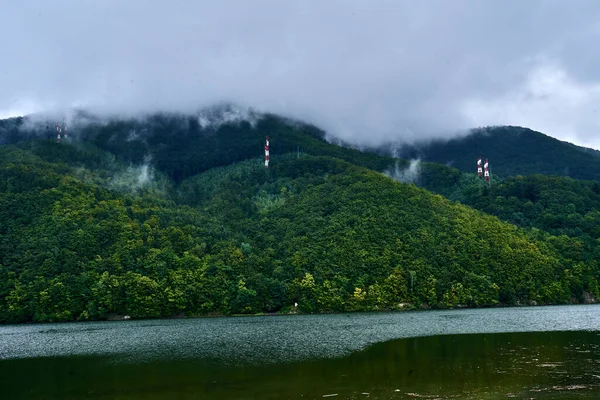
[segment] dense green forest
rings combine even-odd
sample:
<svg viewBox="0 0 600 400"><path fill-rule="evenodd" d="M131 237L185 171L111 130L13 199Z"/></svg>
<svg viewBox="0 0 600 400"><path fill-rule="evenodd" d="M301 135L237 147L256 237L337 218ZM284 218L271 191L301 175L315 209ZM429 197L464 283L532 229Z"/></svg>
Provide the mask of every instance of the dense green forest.
<svg viewBox="0 0 600 400"><path fill-rule="evenodd" d="M424 307L443 308L452 307L583 302L600 296L599 188L596 182L540 175L499 179L489 188L474 176L440 164L420 164L417 175L409 179L393 172L408 168L407 162L328 144L318 128L267 115L254 122L227 123L214 127L202 127L189 116L157 115L147 119L87 123L60 145L50 138L35 138L35 129L23 119L0 121L5 145L0 146L0 322L11 322L104 319L121 315L137 318L294 311L307 312L359 311ZM271 137L271 167L265 170L261 157L265 133ZM42 126L40 136L50 136Z"/></svg>
<svg viewBox="0 0 600 400"><path fill-rule="evenodd" d="M391 154L390 148L403 158L419 158L426 161L450 165L464 172L474 172L476 167L475 163L478 156L489 158L493 172L501 176L509 176L539 174L573 177L577 179L600 180L600 151L574 145L526 128L510 126L477 128L467 135L447 140L435 140L409 145L388 145L372 150L381 154Z"/></svg>

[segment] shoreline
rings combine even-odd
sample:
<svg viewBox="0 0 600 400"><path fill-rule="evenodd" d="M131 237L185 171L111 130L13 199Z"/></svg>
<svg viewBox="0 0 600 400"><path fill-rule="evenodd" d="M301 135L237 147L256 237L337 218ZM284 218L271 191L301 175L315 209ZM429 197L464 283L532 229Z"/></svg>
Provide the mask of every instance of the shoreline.
<svg viewBox="0 0 600 400"><path fill-rule="evenodd" d="M215 319L228 318L261 317L296 316L325 315L371 314L392 313L408 313L438 311L472 310L489 309L504 309L535 308L573 306L599 305L600 302L594 301L595 302L558 304L540 304L512 305L500 304L489 306L470 307L426 308L387 309L363 311L337 311L308 313L298 312L281 312L265 313L243 314L219 314L215 313L202 315L186 315L183 313L170 317L144 318L126 318L128 315L116 315L110 316L106 319L84 320L56 321L37 322L32 321L13 323L0 323L0 327L27 325L40 325L55 324L107 322L144 321L174 320L191 319Z"/></svg>

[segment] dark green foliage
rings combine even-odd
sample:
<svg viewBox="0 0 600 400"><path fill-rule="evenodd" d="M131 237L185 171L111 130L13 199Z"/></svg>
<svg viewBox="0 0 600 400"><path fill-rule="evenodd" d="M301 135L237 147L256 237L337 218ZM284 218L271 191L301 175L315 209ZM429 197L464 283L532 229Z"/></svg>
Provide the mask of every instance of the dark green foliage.
<svg viewBox="0 0 600 400"><path fill-rule="evenodd" d="M278 154L297 150L298 145L305 152L330 146L321 138L322 134L309 125L291 125L283 119L268 115L259 119L254 126L245 121L226 123L216 126L201 127L195 118L182 115L157 114L150 116L143 120L118 120L105 124L88 124L80 130L79 137L115 154L125 161L136 163L143 163L145 157L151 157L155 166L168 175L176 182L215 167L227 165L258 156L263 153L264 139L265 135L269 135L273 143L273 151Z"/></svg>
<svg viewBox="0 0 600 400"><path fill-rule="evenodd" d="M53 139L55 131L45 129L45 125L23 122L27 118L21 118L18 123L13 120L0 120L0 128L4 129L4 142L19 142L21 147L30 150L46 161L59 162L95 169L111 169L110 163L125 164L141 164L147 161L177 183L189 177L216 167L228 165L245 160L260 157L264 154L264 141L267 134L271 139L271 157L274 162L280 155L294 153L298 155L331 156L374 170L383 171L399 163L401 167L407 167L407 162L327 143L324 139L324 132L311 125L293 121L273 115L262 115L252 124L246 121L229 122L216 125L200 126L197 118L189 115L162 113L135 119L117 119L106 121L99 120L74 128L71 143L77 146L57 145ZM438 185L445 179L435 179L435 173L448 174L451 169L431 164L432 170L426 178L427 184ZM47 139L30 142L21 142L37 135ZM38 131L28 126L36 126ZM104 154L98 150L110 152Z"/></svg>
<svg viewBox="0 0 600 400"><path fill-rule="evenodd" d="M484 193L482 186L475 181L471 181L471 186L461 186L448 196L490 214L495 215L502 219L523 227L535 227L549 232L556 235L581 236L585 234L595 239L600 238L600 195L595 190L597 183L592 181L583 181L565 177L556 177L539 175L509 177L493 185Z"/></svg>

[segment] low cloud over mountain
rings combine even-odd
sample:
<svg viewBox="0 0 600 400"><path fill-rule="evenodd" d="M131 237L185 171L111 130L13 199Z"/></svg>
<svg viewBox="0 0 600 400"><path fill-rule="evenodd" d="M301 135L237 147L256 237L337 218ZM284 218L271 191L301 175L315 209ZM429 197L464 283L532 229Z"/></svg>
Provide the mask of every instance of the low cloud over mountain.
<svg viewBox="0 0 600 400"><path fill-rule="evenodd" d="M523 125L585 146L600 147L598 103L600 99L600 53L595 52L600 34L600 5L595 1L502 1L434 0L426 2L394 1L330 1L302 0L281 2L275 0L200 2L87 1L59 0L51 2L34 0L4 5L0 17L0 34L3 38L3 62L0 68L0 116L81 107L108 112L189 111L225 101L310 121L345 140L360 144L374 144L393 139L402 140L455 134L471 127L502 124Z"/></svg>

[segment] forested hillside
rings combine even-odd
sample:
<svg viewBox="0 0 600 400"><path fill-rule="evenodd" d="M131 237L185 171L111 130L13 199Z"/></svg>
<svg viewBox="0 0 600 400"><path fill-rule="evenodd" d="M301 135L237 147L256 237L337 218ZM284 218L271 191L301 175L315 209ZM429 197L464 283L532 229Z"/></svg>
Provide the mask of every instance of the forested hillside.
<svg viewBox="0 0 600 400"><path fill-rule="evenodd" d="M537 176L505 179L489 188L473 176L443 165L423 163L409 175L407 162L326 144L319 129L268 115L253 122L238 122L197 128L190 118L158 116L150 122L135 120L83 124L71 140L58 143L23 128L25 121L10 120L10 145L0 146L0 322L103 319L126 314L136 318L293 311L295 301L300 312L320 312L432 307L478 306L583 302L599 296L600 267L597 223L600 200L597 183ZM265 133L271 137L272 165L265 170L261 157Z"/></svg>
<svg viewBox="0 0 600 400"><path fill-rule="evenodd" d="M420 158L425 161L447 164L466 172L476 172L476 159L480 156L489 158L493 173L505 177L509 176L539 174L562 176L590 180L600 180L600 151L581 147L555 139L541 133L525 128L508 126L475 129L468 135L448 140L436 140L413 145L395 146L388 145L375 151L381 154L391 155L393 149L400 158Z"/></svg>
<svg viewBox="0 0 600 400"><path fill-rule="evenodd" d="M448 194L449 197L522 227L532 227L544 230L555 235L566 235L572 237L586 237L596 239L600 239L600 184L596 181L585 181L564 177L537 175L510 177L499 181L487 188L482 186L474 176L465 175L464 181L456 186L455 190Z"/></svg>

